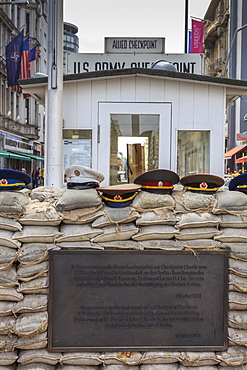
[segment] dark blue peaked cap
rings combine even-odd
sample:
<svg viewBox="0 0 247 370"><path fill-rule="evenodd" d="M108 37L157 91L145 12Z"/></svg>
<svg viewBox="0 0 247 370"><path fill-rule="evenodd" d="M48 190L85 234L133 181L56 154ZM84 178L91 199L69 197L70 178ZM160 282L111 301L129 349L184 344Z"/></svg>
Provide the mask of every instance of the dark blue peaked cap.
<svg viewBox="0 0 247 370"><path fill-rule="evenodd" d="M5 191L16 190L20 189L25 188L27 184L28 184L32 181L31 177L27 174L23 172L17 170L7 169L0 169L0 191Z"/></svg>
<svg viewBox="0 0 247 370"><path fill-rule="evenodd" d="M236 191L240 191L246 193L247 193L247 173L242 173L244 174L236 175L238 176L232 178L232 179L229 183L229 190Z"/></svg>

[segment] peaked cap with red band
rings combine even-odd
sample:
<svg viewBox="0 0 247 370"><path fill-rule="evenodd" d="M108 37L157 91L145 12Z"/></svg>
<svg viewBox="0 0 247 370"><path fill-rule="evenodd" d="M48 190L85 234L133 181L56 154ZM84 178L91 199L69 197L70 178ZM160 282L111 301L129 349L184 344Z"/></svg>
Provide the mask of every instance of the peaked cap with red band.
<svg viewBox="0 0 247 370"><path fill-rule="evenodd" d="M194 175L190 175L183 177L180 181L182 185L186 187L189 191L207 194L211 194L216 192L224 183L224 179L220 177L214 175L206 174L196 174Z"/></svg>
<svg viewBox="0 0 247 370"><path fill-rule="evenodd" d="M9 191L18 190L26 187L26 185L30 183L32 181L31 177L27 174L23 172L17 170L7 169L0 169L0 191Z"/></svg>
<svg viewBox="0 0 247 370"><path fill-rule="evenodd" d="M123 208L129 206L132 202L135 196L137 195L138 191L138 190L142 187L134 184L118 184L120 185L115 185L104 187L100 187L96 189L101 192L101 197L104 202L108 207L115 208Z"/></svg>
<svg viewBox="0 0 247 370"><path fill-rule="evenodd" d="M173 189L173 185L179 182L179 176L174 172L169 170L163 169L156 169L158 170L154 170L148 171L138 176L134 181L135 184L139 184L142 186L142 190L152 193L161 194L169 194L171 193Z"/></svg>

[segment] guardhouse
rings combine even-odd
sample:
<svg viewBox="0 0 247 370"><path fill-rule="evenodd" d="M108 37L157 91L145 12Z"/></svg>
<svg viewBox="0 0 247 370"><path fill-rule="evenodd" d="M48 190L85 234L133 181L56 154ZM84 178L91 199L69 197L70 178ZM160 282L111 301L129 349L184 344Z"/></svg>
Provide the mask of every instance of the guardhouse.
<svg viewBox="0 0 247 370"><path fill-rule="evenodd" d="M178 173L180 177L195 173L208 173L223 176L224 172L225 132L226 110L227 106L233 105L235 101L243 95L247 95L247 81L162 70L145 68L129 68L72 74L64 76L63 95L63 156L62 160L63 170L73 164L81 164L96 169L105 175L105 179L102 185L112 185L117 183L132 182L134 178L144 171L160 168L170 169ZM19 81L24 93L29 93L40 104L47 105L47 76ZM53 122L46 122L47 126Z"/></svg>

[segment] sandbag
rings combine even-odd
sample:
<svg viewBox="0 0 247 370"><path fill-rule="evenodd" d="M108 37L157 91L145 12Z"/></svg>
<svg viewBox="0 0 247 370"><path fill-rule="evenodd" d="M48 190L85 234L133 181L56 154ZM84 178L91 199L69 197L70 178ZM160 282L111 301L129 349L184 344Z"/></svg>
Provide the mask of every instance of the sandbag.
<svg viewBox="0 0 247 370"><path fill-rule="evenodd" d="M235 228L242 228L247 227L247 216L241 215L224 214L218 216L220 219L220 228L228 227Z"/></svg>
<svg viewBox="0 0 247 370"><path fill-rule="evenodd" d="M13 241L18 240L19 242L26 243L32 242L33 243L54 243L55 239L62 235L63 234L59 232L57 227L53 226L39 226L41 227L33 226L29 226L25 225L22 232L15 232L13 236Z"/></svg>
<svg viewBox="0 0 247 370"><path fill-rule="evenodd" d="M42 295L36 294L38 295L25 295L23 300L17 303L14 307L12 311L15 314L20 313L39 312L47 311L48 297L47 295Z"/></svg>
<svg viewBox="0 0 247 370"><path fill-rule="evenodd" d="M138 244L144 249L152 249L171 250L183 250L184 248L181 242L173 240L165 240L159 239L161 240L154 239L152 240L147 240L139 241Z"/></svg>
<svg viewBox="0 0 247 370"><path fill-rule="evenodd" d="M101 361L102 359L103 364L110 365L117 365L123 363L121 364L130 365L137 365L141 363L142 355L140 352L133 352L127 351L129 352L108 352L102 353L100 356Z"/></svg>
<svg viewBox="0 0 247 370"><path fill-rule="evenodd" d="M172 239L174 236L178 234L178 232L173 226L165 225L153 225L151 226L141 226L138 233L132 236L133 239L138 241L158 239Z"/></svg>
<svg viewBox="0 0 247 370"><path fill-rule="evenodd" d="M92 227L102 227L109 226L113 224L127 223L135 221L139 216L138 212L132 208L128 207L120 208L112 208L105 206L103 208L104 213L99 217L92 223Z"/></svg>
<svg viewBox="0 0 247 370"><path fill-rule="evenodd" d="M11 267L16 260L17 260L19 253L16 249L11 248L2 246L0 246L0 270L5 270Z"/></svg>
<svg viewBox="0 0 247 370"><path fill-rule="evenodd" d="M22 229L22 225L16 220L15 219L2 216L0 216L0 229L2 229L12 231L21 231Z"/></svg>
<svg viewBox="0 0 247 370"><path fill-rule="evenodd" d="M42 363L31 363L26 365L18 364L17 369L18 370L54 370L56 369L55 366ZM26 338L19 338L22 339L28 339Z"/></svg>
<svg viewBox="0 0 247 370"><path fill-rule="evenodd" d="M218 227L218 226L220 222L220 218L217 216L210 213L199 213L199 214L192 212L194 213L191 213L183 214L179 216L179 220L176 224L176 228L180 229L189 228L195 228L200 227L198 228L207 227Z"/></svg>
<svg viewBox="0 0 247 370"><path fill-rule="evenodd" d="M96 219L103 215L104 213L102 209L102 205L100 203L100 205L96 207L82 208L77 209L68 211L58 212L59 214L63 219L63 223L66 224L83 224L92 222Z"/></svg>
<svg viewBox="0 0 247 370"><path fill-rule="evenodd" d="M207 239L215 237L216 240L216 236L221 235L222 232L220 231L215 227L197 227L195 228L186 228L182 229L175 235L176 239L181 240L186 240L203 239Z"/></svg>
<svg viewBox="0 0 247 370"><path fill-rule="evenodd" d="M66 189L61 198L56 202L56 210L61 212L66 211L83 208L96 207L102 204L102 201L96 189L88 189L80 190Z"/></svg>
<svg viewBox="0 0 247 370"><path fill-rule="evenodd" d="M235 292L229 292L228 298L229 310L246 310L247 308L247 294Z"/></svg>
<svg viewBox="0 0 247 370"><path fill-rule="evenodd" d="M223 367L226 366L231 366L233 370L234 369L238 368L237 367L247 363L247 349L246 347L236 346L230 346L226 351L218 352L216 352L216 356L219 361L219 365ZM226 369L221 369L224 370Z"/></svg>
<svg viewBox="0 0 247 370"><path fill-rule="evenodd" d="M131 239L132 236L137 233L139 229L136 227L134 223L131 223L127 224L121 224L117 226L109 226L102 228L103 232L103 233L97 236L91 240L91 242L96 243L102 243L102 242L127 240Z"/></svg>
<svg viewBox="0 0 247 370"><path fill-rule="evenodd" d="M237 329L247 330L247 313L244 311L229 311L228 317L228 321L229 327Z"/></svg>
<svg viewBox="0 0 247 370"><path fill-rule="evenodd" d="M210 212L213 208L216 201L214 195L210 194L195 193L193 192L187 191L182 194L181 199L182 197L182 203L184 207L187 211L193 211Z"/></svg>
<svg viewBox="0 0 247 370"><path fill-rule="evenodd" d="M142 250L143 248L138 242L131 240L120 240L116 241L111 241L101 242L100 244L96 244L94 243L95 246L98 246L104 249L127 249Z"/></svg>
<svg viewBox="0 0 247 370"><path fill-rule="evenodd" d="M18 358L17 350L13 350L12 352L6 352L1 353L0 358L0 366L6 366L14 364Z"/></svg>
<svg viewBox="0 0 247 370"><path fill-rule="evenodd" d="M14 335L8 336L10 335L0 335L0 352L12 352L14 350L16 342L17 342L18 337ZM0 355L1 357L1 353Z"/></svg>
<svg viewBox="0 0 247 370"><path fill-rule="evenodd" d="M60 362L63 365L99 365L103 363L100 359L100 353L98 352L76 352L70 353L64 352L61 357Z"/></svg>
<svg viewBox="0 0 247 370"><path fill-rule="evenodd" d="M40 202L46 202L53 203L59 199L64 194L65 190L52 186L40 186L38 187L33 189L30 195L31 200L36 200Z"/></svg>
<svg viewBox="0 0 247 370"><path fill-rule="evenodd" d="M27 313L19 315L16 321L15 326L11 329L13 333L19 336L27 336L31 337L38 334L42 333L46 331L48 326L48 313L46 312L41 312L37 313Z"/></svg>
<svg viewBox="0 0 247 370"><path fill-rule="evenodd" d="M193 240L182 240L181 242L184 248L187 249L218 249L221 247L221 243L216 241L212 239L198 239L200 240L195 239Z"/></svg>
<svg viewBox="0 0 247 370"><path fill-rule="evenodd" d="M141 363L144 364L170 364L178 362L181 360L180 352L173 351L175 352L170 351L162 352L164 351L160 351L154 352L148 351L144 353Z"/></svg>
<svg viewBox="0 0 247 370"><path fill-rule="evenodd" d="M48 254L48 248L46 244L36 243L24 243L20 249L18 257L18 261L19 261L21 266L28 266L40 263L44 261L47 258Z"/></svg>
<svg viewBox="0 0 247 370"><path fill-rule="evenodd" d="M49 350L46 349L40 349L36 350L21 350L19 354L18 363L25 365L31 363L40 363L52 365L56 365L59 362L62 355L60 352L52 353L47 351Z"/></svg>
<svg viewBox="0 0 247 370"><path fill-rule="evenodd" d="M0 301L16 301L14 302L21 301L23 299L23 295L22 293L18 293L16 289L14 288L6 288L0 287Z"/></svg>
<svg viewBox="0 0 247 370"><path fill-rule="evenodd" d="M132 207L137 209L137 210L141 212L144 208L144 210L148 209L149 211L153 209L158 208L164 207L168 209L174 209L175 205L175 202L171 195L167 194L161 194L151 193L144 191L140 191L134 199L132 203Z"/></svg>
<svg viewBox="0 0 247 370"><path fill-rule="evenodd" d="M229 258L229 269L230 273L243 277L247 278L247 261L243 261L234 259L233 258Z"/></svg>
<svg viewBox="0 0 247 370"><path fill-rule="evenodd" d="M43 332L43 333L35 335L31 337L27 337L25 336L19 337L16 343L15 344L15 348L22 349L30 350L31 349L39 349L46 348L47 346L47 332Z"/></svg>
<svg viewBox="0 0 247 370"><path fill-rule="evenodd" d="M161 224L162 225L175 225L177 219L175 214L174 211L164 208L159 208L157 209L152 211L140 213L140 217L136 220L136 225L140 226L157 225Z"/></svg>
<svg viewBox="0 0 247 370"><path fill-rule="evenodd" d="M229 254L232 258L241 259L247 260L247 243L222 243L221 246L221 248L225 249L230 251Z"/></svg>
<svg viewBox="0 0 247 370"><path fill-rule="evenodd" d="M19 266L17 270L18 279L22 281L29 281L35 279L39 277L46 277L43 275L47 274L49 266L48 260L34 265L26 266Z"/></svg>
<svg viewBox="0 0 247 370"><path fill-rule="evenodd" d="M16 319L13 315L11 316L1 317L0 322L0 332L1 336L2 334L11 335L9 334L13 331L10 330L14 327L16 320Z"/></svg>
<svg viewBox="0 0 247 370"><path fill-rule="evenodd" d="M140 366L140 370L175 370L179 369L179 364L177 363L173 363L171 364L148 364L142 365Z"/></svg>
<svg viewBox="0 0 247 370"><path fill-rule="evenodd" d="M71 225L63 224L60 229L60 230L62 234L61 236L56 238L56 243L65 242L72 242L87 241L95 237L100 234L102 234L103 230L102 229L92 228L91 224L73 225Z"/></svg>
<svg viewBox="0 0 247 370"><path fill-rule="evenodd" d="M18 288L17 289L18 292L20 292L24 294L48 294L48 288L49 284L48 277L39 277L41 278L36 278L32 280L28 281L21 282Z"/></svg>
<svg viewBox="0 0 247 370"><path fill-rule="evenodd" d="M15 302L11 301L6 301L2 299L0 301L0 316L1 318L4 317L12 315L12 310L15 304ZM21 296L23 300L23 295L21 295Z"/></svg>
<svg viewBox="0 0 247 370"><path fill-rule="evenodd" d="M225 191L223 192L217 192L216 196L217 202L215 207L212 212L216 214L225 214L229 213L232 214L238 214L247 215L247 197L245 193L237 191Z"/></svg>
<svg viewBox="0 0 247 370"><path fill-rule="evenodd" d="M229 274L229 291L234 291L238 292L247 293L247 279L243 277L238 276L233 274Z"/></svg>
<svg viewBox="0 0 247 370"><path fill-rule="evenodd" d="M229 345L236 346L234 345L240 346L238 345L247 347L247 341L246 332L245 330L241 330L234 328L229 327L228 329L228 333Z"/></svg>
<svg viewBox="0 0 247 370"><path fill-rule="evenodd" d="M103 247L98 244L94 244L92 243L88 240L89 241L71 241L57 242L57 245L63 249L72 249L70 250L76 249L74 250L83 249L104 249Z"/></svg>
<svg viewBox="0 0 247 370"><path fill-rule="evenodd" d="M227 243L231 242L231 243L235 242L236 243L240 243L247 242L247 228L236 228L238 229L232 228L221 228L222 231L216 235L214 239L219 241L223 243Z"/></svg>
<svg viewBox="0 0 247 370"><path fill-rule="evenodd" d="M28 195L29 191L28 193L21 191L6 191L8 192L1 191L0 194L0 213L13 214L19 214L23 213L27 204L30 203L30 199Z"/></svg>
<svg viewBox="0 0 247 370"><path fill-rule="evenodd" d="M184 366L206 366L215 365L219 363L219 361L216 356L217 355L213 352L192 352L186 351L188 352L181 352L181 359L182 357L181 364Z"/></svg>
<svg viewBox="0 0 247 370"><path fill-rule="evenodd" d="M19 217L19 222L23 225L39 225L43 226L47 225L54 226L61 224L62 218L58 213L53 205L47 202L32 202L26 206L25 213L20 219Z"/></svg>
<svg viewBox="0 0 247 370"><path fill-rule="evenodd" d="M3 246L16 249L20 247L21 245L21 244L18 240L14 240L14 238L13 238L16 232L15 232L8 230L1 230L0 228L0 245ZM16 231L19 233L20 233L20 231Z"/></svg>
<svg viewBox="0 0 247 370"><path fill-rule="evenodd" d="M9 269L5 270L0 270L0 287L13 287L17 285L18 285L18 280L16 270L17 269L13 266L12 265Z"/></svg>

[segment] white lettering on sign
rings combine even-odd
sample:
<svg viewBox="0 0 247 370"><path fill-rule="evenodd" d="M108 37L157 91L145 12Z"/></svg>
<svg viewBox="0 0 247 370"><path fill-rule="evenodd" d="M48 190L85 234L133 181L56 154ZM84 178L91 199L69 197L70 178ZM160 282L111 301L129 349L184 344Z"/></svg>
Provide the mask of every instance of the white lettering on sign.
<svg viewBox="0 0 247 370"><path fill-rule="evenodd" d="M165 38L117 38L119 37L113 38L105 38L105 52L114 54L115 53L152 53L150 54L158 53L163 54L165 51Z"/></svg>
<svg viewBox="0 0 247 370"><path fill-rule="evenodd" d="M137 40L133 39L135 40L129 40L127 43L127 40L113 40L112 45L112 49L127 49L128 46L129 48L130 49L144 49L142 50L151 49L156 49L157 44L157 40Z"/></svg>
<svg viewBox="0 0 247 370"><path fill-rule="evenodd" d="M109 53L103 54L81 54L73 53L68 55L67 62L67 74L108 70L132 68L151 68L152 64L158 60L164 60L174 65L178 72L187 73L191 73L202 74L202 57L198 54L162 54L164 55L156 54L110 54Z"/></svg>

